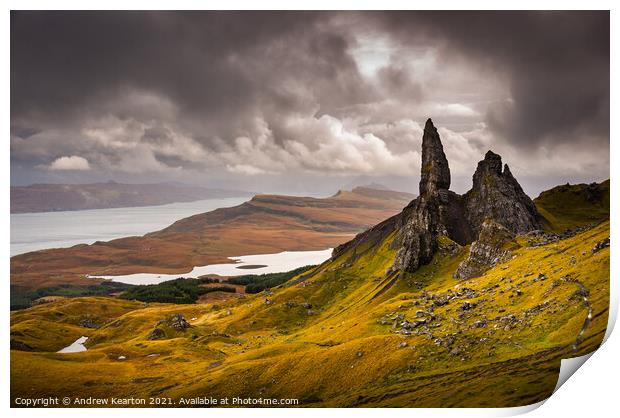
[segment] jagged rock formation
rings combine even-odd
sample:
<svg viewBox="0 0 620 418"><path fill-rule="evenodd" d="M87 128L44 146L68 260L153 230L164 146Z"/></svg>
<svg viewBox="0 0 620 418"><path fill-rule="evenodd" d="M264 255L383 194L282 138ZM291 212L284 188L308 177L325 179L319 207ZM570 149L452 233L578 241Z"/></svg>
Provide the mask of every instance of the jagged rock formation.
<svg viewBox="0 0 620 418"><path fill-rule="evenodd" d="M486 218L490 218L505 226L509 230L515 233L520 234L541 228L539 215L532 201L523 191L517 180L513 177L506 163L502 172L502 164L501 157L489 150L485 156L484 160L479 162L473 178L473 188L465 194L467 218L475 233L480 233L480 227Z"/></svg>
<svg viewBox="0 0 620 418"><path fill-rule="evenodd" d="M466 279L480 276L483 272L499 263L505 262L511 258L512 254L511 250L517 246L514 242L515 234L502 225L488 218L482 223L480 233L478 239L471 244L469 256L459 265L454 275L455 278Z"/></svg>
<svg viewBox="0 0 620 418"><path fill-rule="evenodd" d="M477 275L482 266L501 260L504 242L493 248L498 243L489 238L492 234L501 230L501 236L526 233L541 228L540 217L532 201L525 193L506 165L503 170L500 156L490 151L485 155L484 161L480 161L473 177L473 188L462 196L449 190L451 180L449 166L439 135L430 118L425 125L422 144L422 161L420 187L420 195L399 214L359 235L355 239L336 248L332 257L335 258L352 249L352 258L367 250L396 230L396 236L391 247L397 250L393 266L385 273L390 274L412 272L430 261L438 248L438 236L445 235L462 246L476 241L469 262L463 265L459 277L471 276L475 270Z"/></svg>

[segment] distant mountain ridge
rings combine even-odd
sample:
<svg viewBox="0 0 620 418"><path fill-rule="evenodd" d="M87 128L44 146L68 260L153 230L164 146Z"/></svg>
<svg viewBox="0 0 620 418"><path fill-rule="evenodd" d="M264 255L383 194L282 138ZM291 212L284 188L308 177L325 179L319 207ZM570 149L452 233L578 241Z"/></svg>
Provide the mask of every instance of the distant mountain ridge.
<svg viewBox="0 0 620 418"><path fill-rule="evenodd" d="M400 211L415 196L404 192L358 188L353 191L341 191L335 196L323 198L262 194L257 195L240 205L199 214L179 220L163 230L150 233L140 237L128 237L106 242L97 242L91 245L82 244L69 248L50 249L18 255L11 258L11 285L30 288L69 283L94 284L95 279L85 279L85 274L127 274L143 272L164 273L181 273L190 271L193 266L230 262L226 257L233 256L300 250L323 250L345 242L361 231Z"/></svg>
<svg viewBox="0 0 620 418"><path fill-rule="evenodd" d="M252 196L252 192L235 190L215 189L178 183L125 184L111 181L103 183L79 184L35 184L28 186L11 186L11 213L47 212L129 207L151 206L181 202L190 202L205 199Z"/></svg>

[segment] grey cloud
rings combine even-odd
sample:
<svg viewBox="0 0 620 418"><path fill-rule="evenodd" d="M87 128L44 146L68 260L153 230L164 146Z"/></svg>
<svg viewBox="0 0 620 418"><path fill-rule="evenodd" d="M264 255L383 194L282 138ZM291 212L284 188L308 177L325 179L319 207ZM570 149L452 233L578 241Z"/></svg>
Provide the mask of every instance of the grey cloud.
<svg viewBox="0 0 620 418"><path fill-rule="evenodd" d="M567 135L574 138L589 133L589 141L607 142L609 137L609 70L610 24L608 11L557 11L551 12L499 11L489 12L468 11L464 12L410 12L386 13L382 15L386 28L400 38L402 44L426 42L440 49L448 66L454 56L460 56L487 73L500 71L508 80L513 101L489 107L486 120L493 130L513 142L528 145L566 141Z"/></svg>
<svg viewBox="0 0 620 418"><path fill-rule="evenodd" d="M532 185L550 173L527 162L532 154L541 165L550 158L542 151L562 155L555 163L574 168L563 175L584 179L604 175L608 163L609 119L609 14L605 12L64 12L11 12L11 161L24 180L36 177L28 172L69 154L88 159L94 173L111 178L123 171L136 178L146 172L175 177L226 178L226 172L242 181L251 176L282 185L272 173L286 172L291 184L307 181L309 174L341 176L363 174L416 176L420 125L430 115L443 130L442 135L457 178L454 184L467 184L478 157L490 146L511 153L517 170L532 175ZM354 51L364 39L379 35L390 51L373 76L363 72ZM604 160L593 167L591 157L575 165L575 150Z"/></svg>

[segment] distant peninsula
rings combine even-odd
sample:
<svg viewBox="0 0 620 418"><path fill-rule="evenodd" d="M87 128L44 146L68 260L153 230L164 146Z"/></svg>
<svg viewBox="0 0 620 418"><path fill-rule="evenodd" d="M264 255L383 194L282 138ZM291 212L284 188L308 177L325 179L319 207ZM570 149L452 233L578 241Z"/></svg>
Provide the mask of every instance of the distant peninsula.
<svg viewBox="0 0 620 418"><path fill-rule="evenodd" d="M236 190L216 189L177 183L126 184L110 181L102 183L80 184L35 184L28 186L11 186L11 213L21 213L67 211L128 207L150 206L181 202L189 202L207 199L253 196L252 192Z"/></svg>

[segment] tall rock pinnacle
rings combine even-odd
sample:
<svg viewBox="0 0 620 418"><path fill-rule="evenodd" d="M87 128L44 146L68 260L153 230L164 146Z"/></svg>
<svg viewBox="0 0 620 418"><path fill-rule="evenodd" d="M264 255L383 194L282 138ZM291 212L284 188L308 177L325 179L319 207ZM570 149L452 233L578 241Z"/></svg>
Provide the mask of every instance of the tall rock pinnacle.
<svg viewBox="0 0 620 418"><path fill-rule="evenodd" d="M421 177L419 188L420 195L431 195L442 189L449 190L451 180L449 167L438 132L430 118L426 122L422 142L422 154Z"/></svg>
<svg viewBox="0 0 620 418"><path fill-rule="evenodd" d="M430 118L425 125L422 143L422 154L421 177L419 187L420 195L398 214L365 232L360 234L353 240L335 248L332 259L349 252L351 263L364 252L371 251L392 233L396 233L390 248L396 251L394 262L386 272L387 275L409 273L430 262L439 247L439 238L443 236L461 245L473 244L470 250L474 252L471 260L464 264L458 277L477 274L487 258L477 253L483 253L495 259L506 254L502 246L491 248L492 238L500 234L508 239L516 235L525 233L541 228L540 217L533 202L524 192L507 165L503 166L501 157L490 150L479 163L473 178L473 188L462 196L449 190L451 179L449 167L438 132Z"/></svg>

